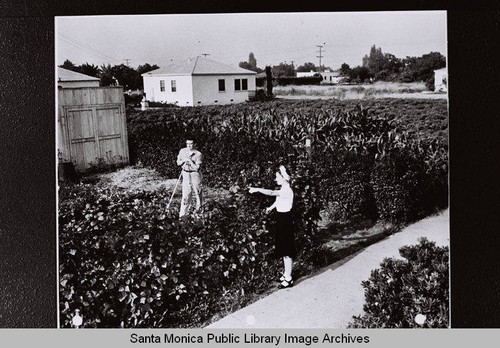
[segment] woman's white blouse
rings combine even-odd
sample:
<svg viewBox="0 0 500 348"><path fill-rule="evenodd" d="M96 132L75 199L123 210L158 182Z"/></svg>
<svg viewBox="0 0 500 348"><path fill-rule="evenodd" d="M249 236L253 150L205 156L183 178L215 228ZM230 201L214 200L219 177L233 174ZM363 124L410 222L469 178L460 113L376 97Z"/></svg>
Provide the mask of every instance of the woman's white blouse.
<svg viewBox="0 0 500 348"><path fill-rule="evenodd" d="M279 212L287 212L291 210L292 209L294 193L289 185L282 185L281 189L279 191L279 196L276 197L275 204L276 210Z"/></svg>

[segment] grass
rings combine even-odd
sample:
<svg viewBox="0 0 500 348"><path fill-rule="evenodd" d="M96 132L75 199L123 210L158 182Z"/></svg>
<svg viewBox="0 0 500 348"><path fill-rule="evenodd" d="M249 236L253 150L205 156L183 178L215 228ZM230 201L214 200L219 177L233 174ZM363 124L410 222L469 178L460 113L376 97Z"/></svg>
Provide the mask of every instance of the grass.
<svg viewBox="0 0 500 348"><path fill-rule="evenodd" d="M372 84L350 85L321 85L317 86L313 85L307 86L277 86L273 88L273 92L276 96L297 97L313 97L332 98L344 100L347 99L368 99L373 98L396 97L402 98L422 96L430 98L435 98L434 94L421 92L428 92L424 82L403 83L377 82ZM445 98L447 94L439 94L439 98Z"/></svg>

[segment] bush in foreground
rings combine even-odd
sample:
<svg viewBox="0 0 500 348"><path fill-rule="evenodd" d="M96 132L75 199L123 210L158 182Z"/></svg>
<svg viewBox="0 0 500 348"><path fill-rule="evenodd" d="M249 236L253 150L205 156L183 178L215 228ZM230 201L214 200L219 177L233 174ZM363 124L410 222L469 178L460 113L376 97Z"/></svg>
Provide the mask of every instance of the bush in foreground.
<svg viewBox="0 0 500 348"><path fill-rule="evenodd" d="M445 328L449 326L449 277L448 266L449 254L448 247L437 247L435 243L422 238L418 245L400 247L400 255L406 260L388 258L383 261L380 268L372 271L370 279L362 282L365 292L364 314L360 316L354 316L353 321L349 324L349 328Z"/></svg>

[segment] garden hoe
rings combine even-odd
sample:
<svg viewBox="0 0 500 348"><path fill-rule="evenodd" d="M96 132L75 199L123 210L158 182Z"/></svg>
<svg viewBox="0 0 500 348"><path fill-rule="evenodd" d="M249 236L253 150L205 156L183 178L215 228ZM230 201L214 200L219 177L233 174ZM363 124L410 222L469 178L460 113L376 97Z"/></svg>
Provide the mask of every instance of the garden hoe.
<svg viewBox="0 0 500 348"><path fill-rule="evenodd" d="M180 174L180 175L177 181L173 191L171 197L167 206L166 210L168 210L173 198L177 188L179 182L180 182L182 175L182 170Z"/></svg>

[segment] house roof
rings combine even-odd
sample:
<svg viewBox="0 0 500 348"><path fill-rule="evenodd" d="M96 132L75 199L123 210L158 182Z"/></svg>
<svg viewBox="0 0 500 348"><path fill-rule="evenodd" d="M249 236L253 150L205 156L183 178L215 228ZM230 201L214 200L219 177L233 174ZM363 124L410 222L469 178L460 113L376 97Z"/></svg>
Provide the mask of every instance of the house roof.
<svg viewBox="0 0 500 348"><path fill-rule="evenodd" d="M73 81L99 81L100 79L95 77L83 74L69 70L59 67L58 66L57 73L57 80L60 81L66 81L64 82Z"/></svg>
<svg viewBox="0 0 500 348"><path fill-rule="evenodd" d="M228 74L232 75L236 74L240 75L244 74L255 75L256 72L238 67L234 67L229 65L211 60L204 57L198 56L198 57L190 59L180 64L178 63L167 65L158 69L142 74L142 76L165 75L228 75Z"/></svg>

